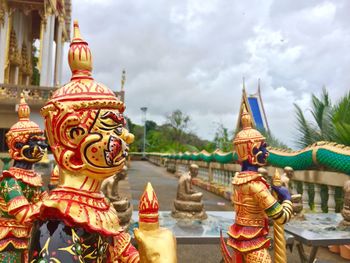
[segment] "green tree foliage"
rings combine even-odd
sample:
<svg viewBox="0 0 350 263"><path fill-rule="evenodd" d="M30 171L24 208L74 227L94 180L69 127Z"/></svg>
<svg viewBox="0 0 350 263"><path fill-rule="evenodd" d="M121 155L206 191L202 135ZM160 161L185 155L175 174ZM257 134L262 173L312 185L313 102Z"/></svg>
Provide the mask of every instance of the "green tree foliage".
<svg viewBox="0 0 350 263"><path fill-rule="evenodd" d="M228 152L232 150L232 139L234 138L229 138L229 132L227 128L221 123L217 123L217 128L215 133L214 142L216 146L216 148L221 150L225 152Z"/></svg>
<svg viewBox="0 0 350 263"><path fill-rule="evenodd" d="M282 149L289 149L289 147L274 136L271 132L268 132L264 130L259 132L266 138L266 142L269 147L277 148Z"/></svg>
<svg viewBox="0 0 350 263"><path fill-rule="evenodd" d="M333 115L333 122L335 130L335 141L346 145L350 145L350 92L345 96L344 96L334 108Z"/></svg>
<svg viewBox="0 0 350 263"><path fill-rule="evenodd" d="M193 133L188 131L190 117L178 110L176 110L166 118L167 122L163 125L159 125L155 122L151 120L146 120L146 152L182 152L189 151L191 152L200 151L204 149L211 152L215 149L215 144L206 140L203 140ZM127 126L130 132L135 135L135 141L130 146L130 151L135 152L141 152L143 148L143 126L135 124L129 119L127 117Z"/></svg>
<svg viewBox="0 0 350 263"><path fill-rule="evenodd" d="M180 144L183 144L183 136L184 132L188 129L188 125L190 124L190 117L182 112L181 110L177 109L170 114L166 117L167 121L167 124L171 127L172 133L172 139Z"/></svg>
<svg viewBox="0 0 350 263"><path fill-rule="evenodd" d="M332 105L327 90L324 88L320 98L313 94L312 95L312 100L310 112L313 118L312 122L307 120L301 108L296 103L295 105L297 120L297 130L296 143L300 148L304 148L313 143L320 141L331 141L346 145L350 145L350 93L340 100L336 105Z"/></svg>
<svg viewBox="0 0 350 263"><path fill-rule="evenodd" d="M32 86L33 85L39 85L40 83L40 74L38 69L37 66L39 60L37 56L37 49L33 42L32 49L32 63L33 73L31 81Z"/></svg>

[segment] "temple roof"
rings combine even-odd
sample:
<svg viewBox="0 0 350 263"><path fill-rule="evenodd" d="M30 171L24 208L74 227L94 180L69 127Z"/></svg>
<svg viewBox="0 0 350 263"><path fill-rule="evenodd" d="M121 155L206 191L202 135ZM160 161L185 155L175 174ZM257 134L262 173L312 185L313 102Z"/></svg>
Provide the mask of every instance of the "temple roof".
<svg viewBox="0 0 350 263"><path fill-rule="evenodd" d="M247 95L245 88L245 84L243 83L242 97L240 106L239 117L237 122L236 131L238 131L242 129L242 125L240 121L240 116L242 115L242 111L245 106L245 110L246 109L252 120L252 127L261 131L269 131L269 127L266 116L265 112L261 95L260 84L260 80L259 82L258 89L256 93L254 94Z"/></svg>
<svg viewBox="0 0 350 263"><path fill-rule="evenodd" d="M39 19L43 19L44 16L46 16L49 8L50 7L56 17L62 17L64 21L63 34L64 32L64 38L66 42L70 41L71 16L71 0L49 0L45 2L45 0L6 0L5 2L8 7L12 9L18 9L22 10L26 15L33 11L37 11L33 14ZM35 30L38 32L35 32L37 38L39 38L40 30ZM38 25L37 28L41 28Z"/></svg>

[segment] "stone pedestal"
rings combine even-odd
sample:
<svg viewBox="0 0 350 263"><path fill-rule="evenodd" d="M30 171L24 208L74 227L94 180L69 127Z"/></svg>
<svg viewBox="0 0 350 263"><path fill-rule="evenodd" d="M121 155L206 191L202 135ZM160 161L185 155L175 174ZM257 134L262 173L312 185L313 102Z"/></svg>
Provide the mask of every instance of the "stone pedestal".
<svg viewBox="0 0 350 263"><path fill-rule="evenodd" d="M205 211L204 206L202 201L198 202L190 201L186 201L175 199L174 202L174 208L172 212L172 216L175 218L186 219L198 219L202 220L207 218L207 215Z"/></svg>
<svg viewBox="0 0 350 263"><path fill-rule="evenodd" d="M344 201L343 208L341 212L342 217L343 215L343 219L340 223L339 226L344 227L350 227L350 180L349 180L347 181L346 181L343 188L344 194Z"/></svg>
<svg viewBox="0 0 350 263"><path fill-rule="evenodd" d="M117 213L119 220L119 225L125 229L129 226L132 215L133 207L128 198L124 197L119 194L119 182L126 179L127 173L127 168L128 167L124 166L122 171L116 175L107 179L102 183L101 190L110 201Z"/></svg>
<svg viewBox="0 0 350 263"><path fill-rule="evenodd" d="M129 225L132 215L133 207L127 198L122 198L119 200L112 201L112 204L116 211L118 215L120 227L127 228Z"/></svg>
<svg viewBox="0 0 350 263"><path fill-rule="evenodd" d="M302 195L300 194L293 194L292 196L291 194L291 199L293 207L293 214L295 219L299 219L303 220L304 219L303 206L302 199Z"/></svg>

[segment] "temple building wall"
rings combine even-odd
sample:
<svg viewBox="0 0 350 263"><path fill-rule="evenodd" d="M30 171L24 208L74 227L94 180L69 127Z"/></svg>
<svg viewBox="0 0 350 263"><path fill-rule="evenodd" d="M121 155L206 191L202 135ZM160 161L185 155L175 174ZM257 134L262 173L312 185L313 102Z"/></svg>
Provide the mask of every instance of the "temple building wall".
<svg viewBox="0 0 350 263"><path fill-rule="evenodd" d="M4 13L2 20L0 18L0 83L4 83L5 71L6 56L7 50L7 43L8 33L9 21L9 17L8 13Z"/></svg>
<svg viewBox="0 0 350 263"><path fill-rule="evenodd" d="M62 56L64 44L70 40L71 16L71 0L28 0L24 1L6 0L0 0L0 147L0 152L5 152L1 147L5 143L4 133L16 122L16 106L19 102L22 92L31 108L31 118L40 125L44 129L43 121L39 113L40 109L51 96L55 89L61 85L62 67ZM32 62L37 59L37 63ZM33 52L34 47L37 51Z"/></svg>

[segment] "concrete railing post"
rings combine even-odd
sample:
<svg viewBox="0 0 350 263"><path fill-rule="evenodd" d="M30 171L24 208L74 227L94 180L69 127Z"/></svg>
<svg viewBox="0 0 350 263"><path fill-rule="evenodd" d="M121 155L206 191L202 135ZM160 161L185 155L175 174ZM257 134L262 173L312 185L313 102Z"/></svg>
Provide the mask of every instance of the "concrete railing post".
<svg viewBox="0 0 350 263"><path fill-rule="evenodd" d="M302 197L304 210L307 206L308 209L306 210L309 210L308 197L308 187L307 183L302 182L303 186L303 190Z"/></svg>
<svg viewBox="0 0 350 263"><path fill-rule="evenodd" d="M318 184L314 184L315 193L314 202L314 206L315 212L320 213L318 212L322 212L321 206L321 202L320 185Z"/></svg>
<svg viewBox="0 0 350 263"><path fill-rule="evenodd" d="M335 187L333 186L328 186L328 212L330 213L335 212L335 205L336 207L335 198Z"/></svg>

